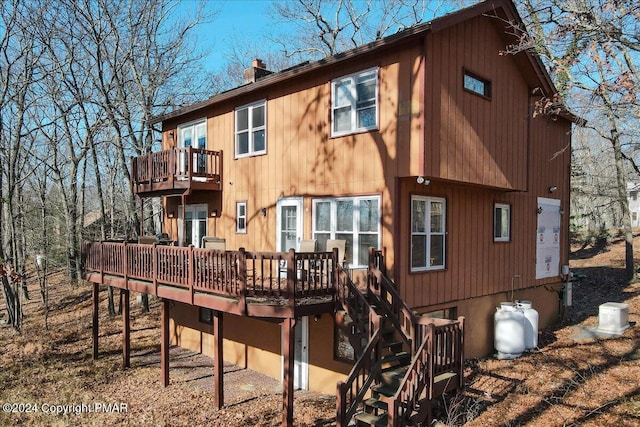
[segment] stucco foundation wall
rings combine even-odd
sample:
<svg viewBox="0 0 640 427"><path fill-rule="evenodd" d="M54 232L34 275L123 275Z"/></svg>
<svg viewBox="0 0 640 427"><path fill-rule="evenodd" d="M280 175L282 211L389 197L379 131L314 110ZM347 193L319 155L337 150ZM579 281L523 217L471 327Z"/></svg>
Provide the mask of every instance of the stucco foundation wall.
<svg viewBox="0 0 640 427"><path fill-rule="evenodd" d="M497 294L454 302L446 305L424 308L415 311L426 313L445 308L456 307L458 316L465 316L465 355L466 359L489 356L495 353L494 344L494 315L501 302L512 301L511 292L503 292ZM539 331L557 322L560 306L560 297L557 290L562 288L560 282L556 285L540 286L514 291L513 300L527 300L532 301L533 307L539 314Z"/></svg>
<svg viewBox="0 0 640 427"><path fill-rule="evenodd" d="M223 349L225 361L250 369L280 380L282 375L282 327L277 323L245 317L237 316L225 313L223 317ZM334 360L333 353L333 320L332 315L326 314L309 320L309 389L320 393L335 394L337 382L344 379L351 368L350 364ZM213 357L213 326L199 321L199 308L179 303L172 303L170 317L171 343Z"/></svg>

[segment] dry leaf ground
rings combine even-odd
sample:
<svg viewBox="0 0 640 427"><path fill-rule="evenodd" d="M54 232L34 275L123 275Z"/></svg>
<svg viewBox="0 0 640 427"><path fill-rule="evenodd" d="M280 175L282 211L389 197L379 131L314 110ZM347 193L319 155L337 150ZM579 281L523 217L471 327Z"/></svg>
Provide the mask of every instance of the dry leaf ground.
<svg viewBox="0 0 640 427"><path fill-rule="evenodd" d="M21 335L4 324L5 313L0 313L0 403L4 404L0 417L0 426L98 426L111 425L156 426L206 425L219 426L276 426L281 424L282 395L278 381L231 365L225 367L225 408L214 409L212 366L210 358L171 348L171 385L164 390L160 382L159 359L159 307L153 300L150 313L143 313L139 306L132 302L132 368L121 369L121 320L107 315L106 292L102 292L100 324L100 358L95 362L91 357L91 290L86 284L72 285L59 273L50 279L50 312L47 330L34 279L31 289L32 300L24 303L25 319ZM587 277L574 285L574 306L566 313L564 322L542 332L537 349L517 359L507 361L490 358L469 361L466 371L466 389L463 394L436 403L434 410L439 420L450 425L491 426L640 425L640 328L636 323L640 315L640 283L625 284L622 275L623 248L620 243L605 247L588 247L576 253L571 263L573 271ZM629 319L633 326L617 339L584 339L584 331L597 325L598 305L611 301L629 303ZM295 399L295 426L333 425L335 413L335 397L297 391ZM66 409L70 414L55 414Z"/></svg>

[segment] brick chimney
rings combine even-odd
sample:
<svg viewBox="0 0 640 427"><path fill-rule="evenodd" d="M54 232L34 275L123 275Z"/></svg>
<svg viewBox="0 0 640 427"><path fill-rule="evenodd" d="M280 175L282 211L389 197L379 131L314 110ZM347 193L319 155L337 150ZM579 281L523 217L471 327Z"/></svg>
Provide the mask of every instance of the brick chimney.
<svg viewBox="0 0 640 427"><path fill-rule="evenodd" d="M273 72L266 69L266 64L260 59L254 59L250 68L245 69L243 74L244 76L245 83L251 83L256 81L263 77L273 73Z"/></svg>

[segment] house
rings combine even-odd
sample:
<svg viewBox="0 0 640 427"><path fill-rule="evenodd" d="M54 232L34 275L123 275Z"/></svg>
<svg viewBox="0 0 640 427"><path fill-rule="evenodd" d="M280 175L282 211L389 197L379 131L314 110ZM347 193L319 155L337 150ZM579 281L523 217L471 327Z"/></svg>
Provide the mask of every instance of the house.
<svg viewBox="0 0 640 427"><path fill-rule="evenodd" d="M272 74L259 59L245 74L248 84L155 119L162 124L162 150L133 160L133 191L143 200L162 196L165 230L177 246L88 243L84 249L86 278L94 283L94 296L103 283L128 291L143 291L162 297L162 373L165 386L169 381L168 342L214 355L217 406L224 404L220 359L284 380L283 424L291 424L294 387L338 394L338 425L344 425L361 407L372 409L359 418L375 424L383 415L391 426L400 424L443 390L462 386L461 358L487 355L493 351L493 315L501 301L530 300L539 314L541 328L558 317L568 260L569 187L571 128L579 120L562 108L538 112L537 103L557 93L540 59L530 52L504 56L505 46L515 42L509 22L522 23L513 4L507 0L491 0L329 58ZM391 396L380 396L390 358L403 368ZM125 320L123 353L128 364L128 324ZM97 313L94 317L94 356L97 352ZM368 396L380 397L385 403L365 403ZM217 249L201 249L207 242L217 242ZM455 379L438 384L441 373Z"/></svg>

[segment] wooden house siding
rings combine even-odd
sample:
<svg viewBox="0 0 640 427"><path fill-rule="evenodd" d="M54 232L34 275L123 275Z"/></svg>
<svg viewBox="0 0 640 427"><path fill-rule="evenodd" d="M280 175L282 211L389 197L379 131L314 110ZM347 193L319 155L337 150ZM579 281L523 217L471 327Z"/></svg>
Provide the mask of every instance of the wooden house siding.
<svg viewBox="0 0 640 427"><path fill-rule="evenodd" d="M219 215L208 220L209 234L226 238L229 250L243 247L271 251L276 249L276 203L279 198L296 196L304 198L304 238L311 238L313 198L380 194L381 198L381 244L386 250L387 264L410 307L423 307L510 290L513 276L515 288L547 283L535 280L535 209L537 197L561 198L563 207L568 203L568 150L550 163L549 159L570 142L570 123L564 119L533 118L533 106L531 72L520 70L525 61L500 53L505 45L502 23L483 15L464 22L413 38L404 43L346 60L338 67L321 69L257 90L163 122L165 146L170 146L169 133L177 134L178 124L207 116L208 149L224 151L222 195L213 195L206 201ZM378 130L331 137L331 80L373 67L379 69ZM416 273L410 272L410 198L412 194L439 196L447 199L447 269L438 272ZM235 159L234 108L265 99L267 107L267 147L264 155ZM493 243L493 207L496 202L511 204L512 237L509 243ZM487 99L462 89L464 69L491 81L491 98ZM247 201L247 234L235 234L235 202ZM165 218L165 226L177 235L177 218ZM416 176L424 176L433 181L429 188L415 184ZM186 203L202 203L202 195L194 194L186 199ZM545 191L553 184L562 188L551 196ZM180 203L178 197L168 203ZM264 207L266 218L259 214Z"/></svg>
<svg viewBox="0 0 640 427"><path fill-rule="evenodd" d="M526 190L526 169L527 109L529 88L512 56L499 54L505 47L505 42L495 22L488 17L477 17L466 22L429 34L426 39L425 148L425 176L513 190ZM465 69L491 82L491 97L488 99L463 90L463 73Z"/></svg>
<svg viewBox="0 0 640 427"><path fill-rule="evenodd" d="M400 245L396 250L396 259L400 259L394 276L399 285L402 296L410 307L418 308L448 304L455 307L457 301L495 294L504 293L505 299L511 299L512 281L516 299L518 290L544 285L559 285L560 278L535 280L536 251L537 197L551 198L560 200L562 212L569 212L570 123L566 120L538 117L530 121L529 169L525 168L530 184L530 191L522 192L507 191L435 180L427 187L416 183L415 179L404 179L401 183L399 211L400 222L397 231L402 237ZM411 251L410 204L412 195L444 197L447 203L446 269L437 271L425 272L410 272ZM495 203L504 203L511 205L511 238L509 242L493 242L493 211ZM567 233L561 233L560 249L561 265L568 264L569 245ZM563 231L568 229L568 214L561 217ZM549 193L549 187L558 186L554 193Z"/></svg>

